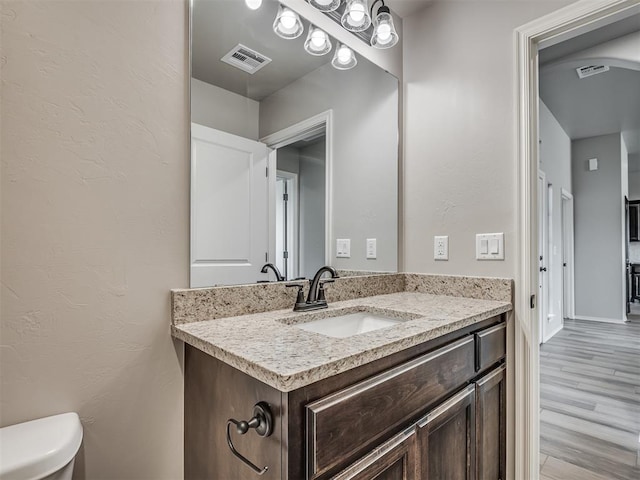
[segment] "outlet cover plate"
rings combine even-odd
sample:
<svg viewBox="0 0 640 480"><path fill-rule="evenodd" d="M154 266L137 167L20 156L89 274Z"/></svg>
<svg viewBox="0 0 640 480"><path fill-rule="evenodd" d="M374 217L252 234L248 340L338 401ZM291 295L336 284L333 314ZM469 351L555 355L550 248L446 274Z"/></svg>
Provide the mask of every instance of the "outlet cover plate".
<svg viewBox="0 0 640 480"><path fill-rule="evenodd" d="M373 238L369 238L371 239L366 239L366 258L369 259L376 259L377 257L377 239Z"/></svg>
<svg viewBox="0 0 640 480"><path fill-rule="evenodd" d="M476 234L476 260L504 260L504 233L492 233L488 234Z"/></svg>
<svg viewBox="0 0 640 480"><path fill-rule="evenodd" d="M350 239L336 239L336 258L351 258L350 249Z"/></svg>
<svg viewBox="0 0 640 480"><path fill-rule="evenodd" d="M434 260L448 260L448 236L434 236Z"/></svg>

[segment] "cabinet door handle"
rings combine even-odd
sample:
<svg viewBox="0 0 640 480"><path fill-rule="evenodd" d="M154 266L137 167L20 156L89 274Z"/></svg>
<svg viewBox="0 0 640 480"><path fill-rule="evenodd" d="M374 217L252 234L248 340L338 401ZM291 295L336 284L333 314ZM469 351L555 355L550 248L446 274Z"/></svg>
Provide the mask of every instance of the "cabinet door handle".
<svg viewBox="0 0 640 480"><path fill-rule="evenodd" d="M232 418L227 421L226 432L227 443L232 453L247 465L259 475L262 475L267 472L268 466L261 468L257 466L236 450L232 441L230 427L233 423L236 427L237 434L244 435L251 429L255 429L257 434L262 437L267 437L271 435L273 431L273 417L270 409L267 403L263 402L259 402L254 406L253 417L248 421L243 420L239 421Z"/></svg>

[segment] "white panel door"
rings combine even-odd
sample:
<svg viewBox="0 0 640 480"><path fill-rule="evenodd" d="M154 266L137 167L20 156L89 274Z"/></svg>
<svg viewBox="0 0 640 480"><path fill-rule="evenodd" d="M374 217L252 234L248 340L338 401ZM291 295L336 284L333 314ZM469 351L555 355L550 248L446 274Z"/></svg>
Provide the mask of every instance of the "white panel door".
<svg viewBox="0 0 640 480"><path fill-rule="evenodd" d="M268 148L264 144L197 124L192 123L191 146L191 288L224 284L254 283L265 276L259 271L267 259L269 244L268 216L269 212L267 166Z"/></svg>

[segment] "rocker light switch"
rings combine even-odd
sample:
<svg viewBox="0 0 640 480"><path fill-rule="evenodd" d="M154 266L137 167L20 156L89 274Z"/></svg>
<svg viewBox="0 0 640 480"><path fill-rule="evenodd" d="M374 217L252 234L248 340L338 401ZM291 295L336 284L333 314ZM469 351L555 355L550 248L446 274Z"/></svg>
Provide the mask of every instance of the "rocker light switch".
<svg viewBox="0 0 640 480"><path fill-rule="evenodd" d="M504 260L504 233L494 233L490 234L476 234L476 260Z"/></svg>
<svg viewBox="0 0 640 480"><path fill-rule="evenodd" d="M370 239L366 239L366 258L369 259L376 259L377 257L377 240L374 238Z"/></svg>
<svg viewBox="0 0 640 480"><path fill-rule="evenodd" d="M350 258L350 239L336 239L336 258Z"/></svg>
<svg viewBox="0 0 640 480"><path fill-rule="evenodd" d="M488 248L488 240L486 239L481 239L480 242L480 253L483 254L487 254L489 253Z"/></svg>

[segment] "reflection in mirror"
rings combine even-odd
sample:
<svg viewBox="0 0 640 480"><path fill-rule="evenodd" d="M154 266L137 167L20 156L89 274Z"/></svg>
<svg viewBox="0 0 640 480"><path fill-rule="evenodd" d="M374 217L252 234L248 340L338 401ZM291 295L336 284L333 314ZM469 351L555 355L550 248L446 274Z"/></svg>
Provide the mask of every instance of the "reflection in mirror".
<svg viewBox="0 0 640 480"><path fill-rule="evenodd" d="M326 165L325 158L325 135L323 131L319 136L313 135L281 148L277 149L276 195L276 247L275 252L276 264L286 279L302 277L312 278L316 271L326 263L325 254L325 178Z"/></svg>
<svg viewBox="0 0 640 480"><path fill-rule="evenodd" d="M311 278L322 265L331 265L343 272L395 272L397 265L398 80L361 56L353 70L338 70L330 64L337 43L332 39L332 50L322 57L308 54L303 47L311 24L301 17L305 32L294 40L283 39L272 31L279 3L267 0L256 10L251 10L240 0L192 0L191 165L191 287ZM349 240L349 251L336 250L337 240Z"/></svg>

